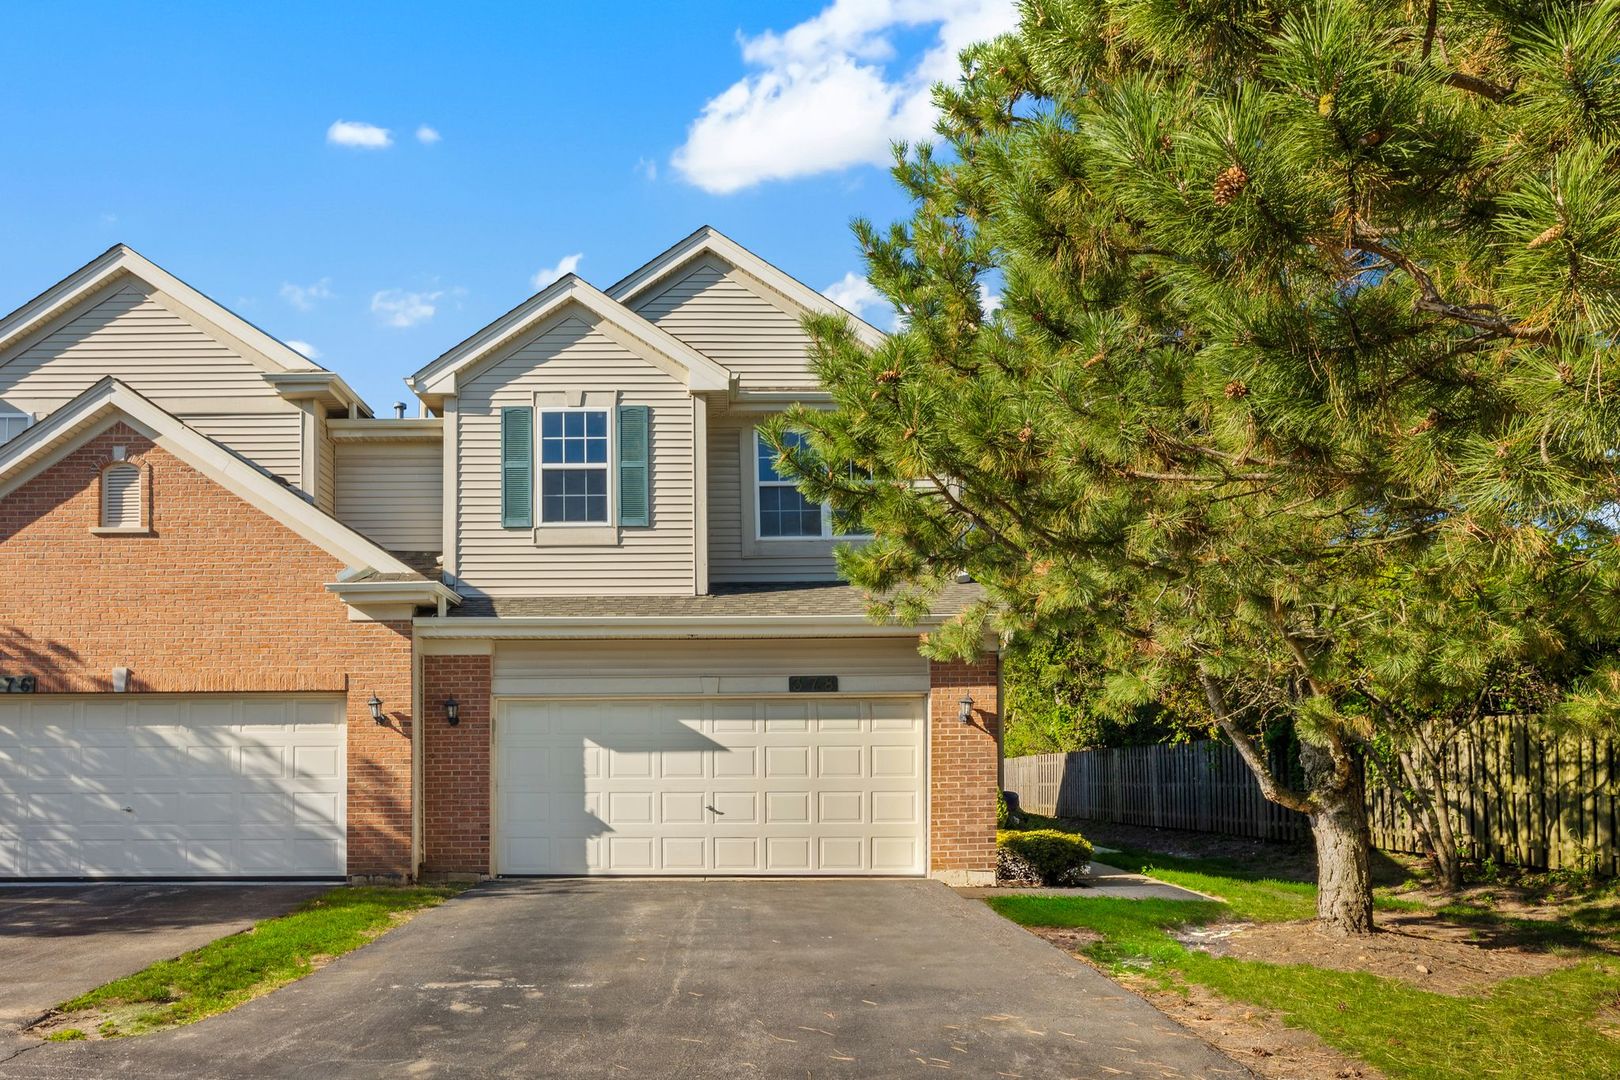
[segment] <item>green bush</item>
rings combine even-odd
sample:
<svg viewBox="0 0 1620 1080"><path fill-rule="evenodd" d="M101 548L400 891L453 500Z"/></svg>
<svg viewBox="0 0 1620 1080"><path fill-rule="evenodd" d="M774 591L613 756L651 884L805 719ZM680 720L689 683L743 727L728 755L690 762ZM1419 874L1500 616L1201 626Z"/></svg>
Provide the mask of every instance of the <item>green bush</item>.
<svg viewBox="0 0 1620 1080"><path fill-rule="evenodd" d="M1002 830L997 832L998 880L1004 883L1047 886L1068 886L1080 884L1093 853L1093 845L1078 833L1048 828L1029 830Z"/></svg>

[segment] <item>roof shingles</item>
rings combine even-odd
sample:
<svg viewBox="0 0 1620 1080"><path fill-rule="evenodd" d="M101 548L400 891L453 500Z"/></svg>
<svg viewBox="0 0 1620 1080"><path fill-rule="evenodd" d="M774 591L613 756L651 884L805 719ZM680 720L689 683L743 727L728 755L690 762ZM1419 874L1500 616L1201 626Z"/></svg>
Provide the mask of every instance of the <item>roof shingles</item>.
<svg viewBox="0 0 1620 1080"><path fill-rule="evenodd" d="M715 585L708 595L466 597L451 613L453 617L545 618L725 617L814 616L858 616L866 614L869 602L865 591L842 583L774 583L763 585ZM970 583L948 585L934 601L933 610L936 616L952 616L983 596L981 586Z"/></svg>

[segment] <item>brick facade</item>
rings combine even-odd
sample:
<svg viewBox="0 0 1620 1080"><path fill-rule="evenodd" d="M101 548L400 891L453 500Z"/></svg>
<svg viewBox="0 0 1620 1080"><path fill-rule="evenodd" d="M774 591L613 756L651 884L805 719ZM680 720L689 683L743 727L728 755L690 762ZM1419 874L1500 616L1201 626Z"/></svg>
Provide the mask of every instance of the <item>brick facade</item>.
<svg viewBox="0 0 1620 1080"><path fill-rule="evenodd" d="M491 833L491 696L492 656L423 656L423 761L424 875L439 877L476 877L489 873ZM443 718L443 701L452 696L458 700L460 723L452 728Z"/></svg>
<svg viewBox="0 0 1620 1080"><path fill-rule="evenodd" d="M412 796L411 773L412 630L409 623L350 622L346 606L324 588L345 568L339 560L122 424L68 454L0 499L0 579L12 584L0 602L0 660L6 668L39 674L39 693L98 693L112 690L112 668L128 667L131 693L341 692L348 698L348 854L350 874L365 877L403 877L411 874ZM143 472L144 534L98 535L100 475L118 445ZM385 726L372 722L366 701L374 693L384 701Z"/></svg>
<svg viewBox="0 0 1620 1080"><path fill-rule="evenodd" d="M974 663L930 663L930 875L954 884L992 884L996 867L995 810L1000 760L999 661L993 656ZM966 693L973 698L973 722L964 725L959 718L959 702Z"/></svg>

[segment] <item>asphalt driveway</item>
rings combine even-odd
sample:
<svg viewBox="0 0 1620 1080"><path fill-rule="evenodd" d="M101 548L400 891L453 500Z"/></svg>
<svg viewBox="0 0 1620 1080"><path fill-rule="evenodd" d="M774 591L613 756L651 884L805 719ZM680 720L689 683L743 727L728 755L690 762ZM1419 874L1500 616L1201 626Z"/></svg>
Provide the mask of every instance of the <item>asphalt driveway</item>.
<svg viewBox="0 0 1620 1080"><path fill-rule="evenodd" d="M163 885L97 884L0 887L0 1048L16 1032L65 999L252 925L257 920L278 915L330 886L298 884L278 885Z"/></svg>
<svg viewBox="0 0 1620 1080"><path fill-rule="evenodd" d="M292 986L191 1027L134 1039L34 1046L0 1064L0 1076L78 1078L94 1076L415 1077L875 1077L953 1075L977 1077L1247 1077L1248 1073L1142 1001L971 899L926 881L535 881L490 883L468 892Z"/></svg>

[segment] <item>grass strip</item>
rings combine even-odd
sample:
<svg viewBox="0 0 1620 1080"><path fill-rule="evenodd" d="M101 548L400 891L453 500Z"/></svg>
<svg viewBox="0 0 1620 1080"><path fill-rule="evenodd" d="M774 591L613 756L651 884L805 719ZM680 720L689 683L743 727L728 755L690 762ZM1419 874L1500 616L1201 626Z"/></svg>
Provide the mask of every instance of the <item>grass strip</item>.
<svg viewBox="0 0 1620 1080"><path fill-rule="evenodd" d="M1102 938L1085 950L1091 958L1112 968L1158 979L1171 989L1198 983L1227 997L1277 1012L1287 1024L1311 1031L1331 1045L1401 1080L1467 1080L1553 1076L1575 1080L1611 1080L1620 1074L1620 1040L1600 1029L1604 1011L1620 1006L1620 963L1586 953L1579 964L1546 975L1506 980L1482 995L1454 996L1429 992L1398 980L1300 965L1280 965L1216 956L1186 948L1172 934L1185 928L1226 920L1269 922L1310 918L1314 913L1315 887L1307 883L1276 880L1223 860L1180 859L1148 852L1130 851L1105 854L1108 863L1221 898L1206 902L1075 897L1011 896L989 898L990 907L1023 926L1088 929ZM1519 922L1477 910L1466 913L1473 923L1517 930ZM1560 945L1583 940L1581 932L1550 931L1538 943ZM1377 905L1386 910L1422 909L1415 903L1381 895Z"/></svg>
<svg viewBox="0 0 1620 1080"><path fill-rule="evenodd" d="M173 959L162 961L60 1004L55 1020L78 1022L77 1013L93 1013L88 1022L103 1037L130 1036L193 1022L225 1011L307 975L319 965L367 943L414 912L437 905L460 890L455 887L364 887L339 887L310 900L285 915L261 921L243 933L227 936ZM45 1036L56 1040L75 1038L76 1026Z"/></svg>

